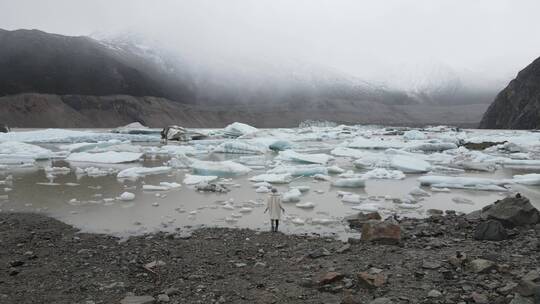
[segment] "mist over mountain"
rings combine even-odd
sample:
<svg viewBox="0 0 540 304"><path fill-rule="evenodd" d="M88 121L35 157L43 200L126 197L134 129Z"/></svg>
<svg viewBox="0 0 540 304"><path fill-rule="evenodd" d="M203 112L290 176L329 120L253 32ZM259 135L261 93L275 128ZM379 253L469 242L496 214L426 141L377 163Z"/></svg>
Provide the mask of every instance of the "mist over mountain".
<svg viewBox="0 0 540 304"><path fill-rule="evenodd" d="M296 125L304 119L323 119L351 123L379 123L417 125L429 123L446 123L473 125L478 122L493 93L468 87L458 77L434 78L411 89L393 88L386 84L366 81L333 68L298 60L268 60L257 58L228 59L224 57L202 58L170 49L135 34L113 35L97 37L73 37L47 33L37 30L0 30L0 93L12 114L21 110L21 103L34 106L22 108L43 111L52 104L66 113L73 110L80 116L79 122L48 119L31 119L3 112L2 120L16 126L88 126L93 127L114 126L116 116L118 121L127 122L135 120L155 125L175 123L203 127L218 126L236 120L252 120L255 125L263 126ZM107 119L90 119L101 111L106 112ZM191 107L189 117L177 114L187 106ZM159 104L151 104L149 97L161 100ZM282 115L291 110L294 114ZM117 104L112 107L106 103Z"/></svg>

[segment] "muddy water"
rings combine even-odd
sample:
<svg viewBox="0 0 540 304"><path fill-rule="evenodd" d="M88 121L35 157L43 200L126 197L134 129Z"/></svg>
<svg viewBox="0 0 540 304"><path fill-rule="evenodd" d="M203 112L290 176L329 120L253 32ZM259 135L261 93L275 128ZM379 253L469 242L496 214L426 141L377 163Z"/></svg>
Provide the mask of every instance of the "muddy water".
<svg viewBox="0 0 540 304"><path fill-rule="evenodd" d="M1 194L10 197L0 201L0 209L7 211L43 212L86 231L123 235L138 234L160 230L168 231L179 230L183 231L202 226L243 227L255 229L268 229L268 215L263 213L266 194L258 194L248 180L250 176L261 174L265 170L255 170L246 176L231 178L230 192L225 194L201 193L185 185L178 189L166 191L142 191L142 184L157 185L163 181L182 183L187 170L175 170L169 174L153 175L134 181L119 182L114 175L99 177L77 177L73 171L64 175L58 175L52 180L48 179L42 167L52 164L56 167L71 166L63 161L41 162L37 168L29 168L10 172L13 176L12 185L5 185L12 190ZM385 200L385 196L396 198L402 197L419 185L416 179L421 175L408 174L404 180L368 180L364 189L345 189L332 187L329 182L316 181L312 178L297 178L289 185L277 185L278 190L284 192L291 186L306 185L312 188L302 196L301 202L314 202L315 208L307 210L296 207L294 203L285 203L286 212L280 230L287 233L308 233L333 234L341 238L354 234L340 221L344 216L358 212L352 209L353 204L342 203L336 192L343 190L356 193L384 206L383 213L418 217L426 216L426 210L431 208L467 212L476 210L501 198L507 194L489 191L453 190L448 193L434 193L421 202L421 208L413 210L404 210L390 200ZM510 178L515 174L534 173L528 170L499 169L494 173L470 173L465 176L499 178ZM133 165L149 167L164 165L168 157L154 157L137 164L116 166L119 170ZM540 201L540 187L514 186L513 190L519 191L530 197L536 202ZM200 157L206 160L235 159L238 155L213 154ZM127 191L136 194L135 200L127 202L112 199ZM337 158L335 162L345 169L354 169L346 158ZM233 201L234 210L223 209L223 201ZM298 217L306 221L304 225L292 224L291 219ZM473 203L456 203L455 198L465 198ZM253 210L248 213L239 213L241 207L249 207ZM71 164L72 169L82 164ZM320 223L321 218L328 223Z"/></svg>

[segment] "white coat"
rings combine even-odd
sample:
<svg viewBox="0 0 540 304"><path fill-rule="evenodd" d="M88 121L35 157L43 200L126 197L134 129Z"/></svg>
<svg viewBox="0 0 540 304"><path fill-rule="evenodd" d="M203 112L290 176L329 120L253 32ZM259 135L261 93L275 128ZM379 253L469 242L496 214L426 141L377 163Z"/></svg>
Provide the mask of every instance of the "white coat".
<svg viewBox="0 0 540 304"><path fill-rule="evenodd" d="M267 200L267 206L271 220L279 220L281 217L281 210L282 208L281 203L282 199L281 194L277 194L271 193Z"/></svg>

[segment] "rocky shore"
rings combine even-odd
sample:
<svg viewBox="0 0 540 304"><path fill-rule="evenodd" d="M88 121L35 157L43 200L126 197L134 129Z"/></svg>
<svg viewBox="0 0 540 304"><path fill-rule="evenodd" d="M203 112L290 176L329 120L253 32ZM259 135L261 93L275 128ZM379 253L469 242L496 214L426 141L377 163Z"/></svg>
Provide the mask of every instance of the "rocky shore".
<svg viewBox="0 0 540 304"><path fill-rule="evenodd" d="M524 198L518 196L499 201L473 214L461 215L448 211L431 210L432 216L425 219L380 219L376 214L360 215L349 219L350 225L363 231L362 237L345 242L314 236L301 236L236 229L199 229L188 237L177 234L158 234L134 237L122 241L112 236L82 233L56 220L39 214L0 213L0 303L293 303L502 303L523 304L540 303L540 220L538 211Z"/></svg>

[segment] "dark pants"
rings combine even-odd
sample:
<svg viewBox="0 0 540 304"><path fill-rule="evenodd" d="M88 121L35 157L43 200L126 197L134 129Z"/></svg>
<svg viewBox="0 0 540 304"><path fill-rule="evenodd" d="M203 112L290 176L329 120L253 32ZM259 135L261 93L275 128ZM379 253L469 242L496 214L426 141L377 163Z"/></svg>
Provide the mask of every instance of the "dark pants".
<svg viewBox="0 0 540 304"><path fill-rule="evenodd" d="M271 222L271 226L272 232L276 232L278 231L279 221L280 220L276 220L272 219Z"/></svg>

